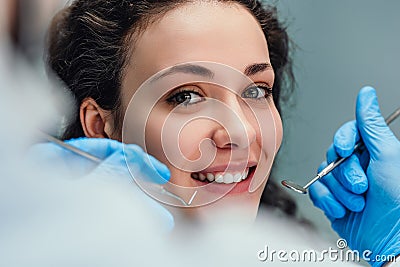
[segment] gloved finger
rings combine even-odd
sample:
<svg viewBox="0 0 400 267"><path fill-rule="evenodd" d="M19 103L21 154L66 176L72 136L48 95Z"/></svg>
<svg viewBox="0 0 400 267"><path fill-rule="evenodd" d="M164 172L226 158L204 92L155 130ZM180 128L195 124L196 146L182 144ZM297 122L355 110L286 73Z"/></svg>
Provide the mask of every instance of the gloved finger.
<svg viewBox="0 0 400 267"><path fill-rule="evenodd" d="M331 172L340 184L353 193L357 194L361 194L365 192L368 188L368 180L362 165L361 164L358 155L354 154L349 157L343 163L338 166ZM336 150L332 144L327 153L327 158L328 164L337 159L337 155Z"/></svg>
<svg viewBox="0 0 400 267"><path fill-rule="evenodd" d="M346 123L338 129L339 130L335 133L333 141L333 145L337 154L341 157L346 157L350 156L353 152L354 151L354 147L359 140L360 140L360 136L357 127L355 119L354 121L350 121Z"/></svg>
<svg viewBox="0 0 400 267"><path fill-rule="evenodd" d="M128 165L132 175L136 175L136 176L158 184L164 184L170 180L170 172L168 168L153 157L145 153L139 146L130 144L125 146L120 142L111 139L97 138L78 138L65 141L69 144L78 148L103 160L99 167L105 169L112 168L114 171L119 168L121 172L126 167L126 163L130 163Z"/></svg>
<svg viewBox="0 0 400 267"><path fill-rule="evenodd" d="M116 149L113 153L102 161L96 169L96 171L107 172L120 173L126 175L130 175L130 170L133 175L134 173L142 178L144 178L148 181L154 182L158 184L163 184L169 181L170 177L170 172L167 167L152 156L145 153L142 148L136 145L127 145L124 150L120 149ZM127 164L127 162L132 162L134 163ZM128 169L128 165L130 168L132 169Z"/></svg>
<svg viewBox="0 0 400 267"><path fill-rule="evenodd" d="M170 180L171 176L170 172L166 165L163 164L156 159L152 156L144 152L140 146L132 144L124 146L124 154L127 166L128 166L131 173L135 179L146 180L144 181L153 182L159 184L165 184Z"/></svg>
<svg viewBox="0 0 400 267"><path fill-rule="evenodd" d="M350 191L345 188L342 184L337 181L333 174L329 173L320 180L330 191L334 196L343 206L352 211L357 212L358 212L364 209L365 203L364 197L362 195L354 194Z"/></svg>
<svg viewBox="0 0 400 267"><path fill-rule="evenodd" d="M371 159L375 160L379 158L384 151L393 151L393 146L400 146L397 139L386 123L381 114L375 89L367 86L361 89L358 95L356 105L356 119L358 128L365 145L369 152Z"/></svg>
<svg viewBox="0 0 400 267"><path fill-rule="evenodd" d="M364 170L365 173L369 164L370 158L369 153L367 149L365 149L360 153L356 153L363 170Z"/></svg>
<svg viewBox="0 0 400 267"><path fill-rule="evenodd" d="M365 205L365 201L364 196L362 196L357 193L354 194L354 192L343 185L337 178L334 173L335 171L342 176L341 178L343 181L347 181L349 187L357 190L357 187L350 183L351 178L346 180L344 177L347 176L351 177L351 175L343 175L340 168L347 162L344 162L330 173L325 176L320 180L330 191L336 198L341 203L351 211L361 211ZM327 166L328 162L323 162L318 169L318 173ZM356 155L352 155L349 159L350 161L354 157L358 159ZM365 178L365 182L368 184L366 177ZM344 168L345 172L348 171L346 168ZM363 170L362 172L365 176ZM333 152L330 153L333 154Z"/></svg>
<svg viewBox="0 0 400 267"><path fill-rule="evenodd" d="M346 215L346 210L341 203L337 200L326 186L319 181L317 181L309 187L309 194L310 198L315 206L321 209L325 214L331 221L342 218Z"/></svg>
<svg viewBox="0 0 400 267"><path fill-rule="evenodd" d="M90 138L82 137L80 138L66 140L65 142L84 151L97 157L101 159L105 159L116 151L118 150L122 150L123 146L121 142L111 139L101 138Z"/></svg>

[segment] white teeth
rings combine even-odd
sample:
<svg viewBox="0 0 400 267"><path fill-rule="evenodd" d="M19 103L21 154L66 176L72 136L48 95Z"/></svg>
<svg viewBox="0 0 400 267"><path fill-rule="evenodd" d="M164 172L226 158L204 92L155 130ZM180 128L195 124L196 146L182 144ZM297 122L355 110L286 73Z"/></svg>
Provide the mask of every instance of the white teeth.
<svg viewBox="0 0 400 267"><path fill-rule="evenodd" d="M248 175L249 169L247 168L244 172L242 176L242 180L245 180L246 179Z"/></svg>
<svg viewBox="0 0 400 267"><path fill-rule="evenodd" d="M229 184L234 182L234 179L232 174L228 173L226 174L225 174L223 179L225 184Z"/></svg>
<svg viewBox="0 0 400 267"><path fill-rule="evenodd" d="M213 182L215 180L216 183L223 183L228 184L241 182L241 181L246 179L249 171L248 167L247 169L240 173L219 173L214 175L213 173L205 173L207 174L201 173L193 173L191 174L192 178L204 181L207 179L209 182Z"/></svg>
<svg viewBox="0 0 400 267"><path fill-rule="evenodd" d="M215 181L218 183L223 183L224 182L224 178L222 174L217 174L219 175L216 175Z"/></svg>
<svg viewBox="0 0 400 267"><path fill-rule="evenodd" d="M206 177L204 174L200 173L199 175L199 179L202 181L203 181L207 178Z"/></svg>
<svg viewBox="0 0 400 267"><path fill-rule="evenodd" d="M214 175L211 173L207 173L207 180L211 182L214 181Z"/></svg>
<svg viewBox="0 0 400 267"><path fill-rule="evenodd" d="M242 179L243 173L238 173L234 175L233 180L235 182L240 182Z"/></svg>

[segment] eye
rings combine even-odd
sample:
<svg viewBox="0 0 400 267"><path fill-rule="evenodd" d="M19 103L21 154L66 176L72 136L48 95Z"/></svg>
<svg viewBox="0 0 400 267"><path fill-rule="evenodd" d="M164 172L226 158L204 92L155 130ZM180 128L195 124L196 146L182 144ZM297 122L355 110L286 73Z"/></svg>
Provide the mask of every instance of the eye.
<svg viewBox="0 0 400 267"><path fill-rule="evenodd" d="M186 106L195 104L204 101L204 97L202 97L200 93L190 89L182 88L177 92L172 94L166 101L173 106L184 105Z"/></svg>
<svg viewBox="0 0 400 267"><path fill-rule="evenodd" d="M264 85L254 85L249 87L240 95L244 98L258 99L263 98L267 98L272 95L272 88L269 87Z"/></svg>

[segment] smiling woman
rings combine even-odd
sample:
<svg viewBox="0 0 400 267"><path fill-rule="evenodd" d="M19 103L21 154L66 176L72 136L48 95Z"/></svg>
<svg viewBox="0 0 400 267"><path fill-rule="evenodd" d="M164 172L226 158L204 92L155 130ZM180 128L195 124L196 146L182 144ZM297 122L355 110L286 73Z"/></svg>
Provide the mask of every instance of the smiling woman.
<svg viewBox="0 0 400 267"><path fill-rule="evenodd" d="M141 145L146 151L168 166L171 172L171 185L196 188L212 183L217 191L229 185L237 186L218 201L191 211L205 219L226 207L243 207L244 217L254 219L269 175L268 162L272 163L282 141L282 126L279 114L281 91L287 78L292 79L291 65L288 54L289 41L286 32L277 19L275 8L261 6L260 1L244 0L186 1L182 0L160 1L110 1L76 0L55 17L50 30L48 61L50 70L56 73L71 91L77 103L75 115L65 131L63 138L67 139L79 137L108 138ZM288 199L283 200L278 189L269 191L270 197L287 211L294 204ZM176 163L183 159L189 161L200 161L204 157L210 160L202 167ZM145 86L157 80L162 82L173 79L174 84L166 83L161 86ZM164 136L166 127L179 129L178 134ZM169 153L174 147L168 148L172 143L180 152L175 154L172 161ZM141 142L134 134L145 131L145 141ZM134 113L128 112L138 94L142 96L133 107ZM158 94L155 101L146 101L146 95ZM207 118L199 118L199 112L210 111ZM255 181L259 181L253 191L249 189ZM153 88L164 88L161 93ZM171 207L172 212L182 212ZM191 76L182 82L182 77ZM150 113L143 112L150 107ZM132 131L124 132L125 127Z"/></svg>

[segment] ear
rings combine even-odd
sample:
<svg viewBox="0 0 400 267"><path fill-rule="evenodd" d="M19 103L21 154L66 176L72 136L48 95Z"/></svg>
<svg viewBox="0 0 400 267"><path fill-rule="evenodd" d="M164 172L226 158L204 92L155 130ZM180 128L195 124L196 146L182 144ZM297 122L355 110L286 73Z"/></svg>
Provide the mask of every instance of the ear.
<svg viewBox="0 0 400 267"><path fill-rule="evenodd" d="M111 134L112 125L113 125L112 121L112 116L110 116L110 111L103 110L96 102L96 101L91 98L85 98L81 104L80 109L80 119L83 130L86 137L95 138L110 138Z"/></svg>

